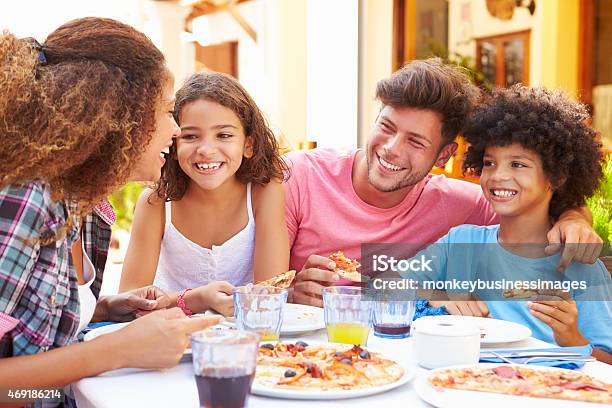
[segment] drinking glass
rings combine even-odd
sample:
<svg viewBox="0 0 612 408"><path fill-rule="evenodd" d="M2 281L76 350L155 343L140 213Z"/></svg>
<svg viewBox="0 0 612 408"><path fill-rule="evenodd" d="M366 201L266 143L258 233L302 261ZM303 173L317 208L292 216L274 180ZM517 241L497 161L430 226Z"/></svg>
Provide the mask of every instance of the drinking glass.
<svg viewBox="0 0 612 408"><path fill-rule="evenodd" d="M366 345L372 318L372 301L362 298L362 290L360 287L344 286L336 286L334 287L328 287L323 289L324 314L327 329L328 339L331 342L359 345Z"/></svg>
<svg viewBox="0 0 612 408"><path fill-rule="evenodd" d="M255 286L249 285L242 287L236 288L233 293L234 299L234 311L237 328L241 330L257 332L261 337L261 341L269 341L278 340L282 323L282 310L287 300L288 290L269 286Z"/></svg>
<svg viewBox="0 0 612 408"><path fill-rule="evenodd" d="M415 300L399 301L386 301L382 300L374 302L374 323L373 321L374 334L379 337L388 338L404 338L410 336L410 330L415 308Z"/></svg>
<svg viewBox="0 0 612 408"><path fill-rule="evenodd" d="M242 408L246 406L247 399L255 373L259 342L259 336L255 333L233 330L205 330L194 333L191 337L193 365L198 394L201 408Z"/></svg>

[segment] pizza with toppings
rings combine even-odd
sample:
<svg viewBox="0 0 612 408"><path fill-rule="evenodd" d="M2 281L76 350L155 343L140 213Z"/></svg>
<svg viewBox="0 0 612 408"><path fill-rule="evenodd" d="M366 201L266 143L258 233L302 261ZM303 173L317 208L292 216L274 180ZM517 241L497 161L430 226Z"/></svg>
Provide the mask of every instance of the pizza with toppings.
<svg viewBox="0 0 612 408"><path fill-rule="evenodd" d="M346 257L342 251L338 251L328 256L328 258L334 262L337 266L332 270L343 278L355 282L362 282L362 274L356 270L361 266L359 262L355 260Z"/></svg>
<svg viewBox="0 0 612 408"><path fill-rule="evenodd" d="M452 368L440 370L428 378L429 383L434 387L487 392L541 398L549 398L588 402L612 404L612 385L596 379L581 372L561 369L536 369L525 366L515 365L478 365L480 366L452 369Z"/></svg>
<svg viewBox="0 0 612 408"><path fill-rule="evenodd" d="M343 390L375 387L395 382L403 376L404 372L403 368L393 361L382 357L381 355L358 346L334 345L329 344L321 345L312 345L299 341L295 343L278 343L274 345L270 343L260 345L255 380L261 385L274 388L323 391L332 390Z"/></svg>
<svg viewBox="0 0 612 408"><path fill-rule="evenodd" d="M296 274L296 270L291 270L264 281L259 282L254 286L271 286L283 289L289 288L294 279Z"/></svg>

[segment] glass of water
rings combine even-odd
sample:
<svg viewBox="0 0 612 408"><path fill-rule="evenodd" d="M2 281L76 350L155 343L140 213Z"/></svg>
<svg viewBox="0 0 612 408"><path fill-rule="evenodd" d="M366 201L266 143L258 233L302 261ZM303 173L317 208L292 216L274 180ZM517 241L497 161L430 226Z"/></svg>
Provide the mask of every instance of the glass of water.
<svg viewBox="0 0 612 408"><path fill-rule="evenodd" d="M282 315L283 307L286 303L288 295L288 290L269 286L255 286L249 285L242 287L236 288L233 293L234 299L234 310L237 329L242 330L256 332L260 335L262 341L269 341L278 340L282 323Z"/></svg>

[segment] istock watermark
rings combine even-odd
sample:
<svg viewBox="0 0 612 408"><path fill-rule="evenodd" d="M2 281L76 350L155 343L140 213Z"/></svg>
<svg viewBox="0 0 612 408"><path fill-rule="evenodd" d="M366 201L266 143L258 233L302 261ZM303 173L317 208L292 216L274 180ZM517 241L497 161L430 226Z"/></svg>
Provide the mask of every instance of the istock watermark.
<svg viewBox="0 0 612 408"><path fill-rule="evenodd" d="M366 293L378 299L387 298L406 300L415 298L440 299L440 293L454 296L463 295L484 300L522 300L539 296L590 301L612 301L612 278L601 261L591 264L571 263L562 274L556 269L562 254L550 255L544 251L545 246L540 244L527 244L508 247L495 243L457 244L445 242L427 246L415 244L363 244L360 258Z"/></svg>
<svg viewBox="0 0 612 408"><path fill-rule="evenodd" d="M397 259L393 256L381 255L372 255L372 269L374 273L392 271L399 273L406 272L433 272L431 265L433 259L427 259L425 255L421 255L417 258L409 259Z"/></svg>

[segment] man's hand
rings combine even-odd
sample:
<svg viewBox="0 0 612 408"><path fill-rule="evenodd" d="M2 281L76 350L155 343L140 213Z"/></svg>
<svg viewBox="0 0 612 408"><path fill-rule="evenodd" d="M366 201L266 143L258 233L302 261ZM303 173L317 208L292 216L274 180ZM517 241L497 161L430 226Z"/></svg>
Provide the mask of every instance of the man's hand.
<svg viewBox="0 0 612 408"><path fill-rule="evenodd" d="M485 302L479 300L465 301L452 301L448 300L446 301L429 301L428 304L433 307L439 307L444 306L449 314L454 315L485 317L489 317L490 312Z"/></svg>
<svg viewBox="0 0 612 408"><path fill-rule="evenodd" d="M296 275L292 292L292 302L315 306L319 307L323 307L322 296L322 291L325 287L334 285L339 279L339 275L332 271L336 264L328 258L317 255L311 255L307 260L302 269Z"/></svg>
<svg viewBox="0 0 612 408"><path fill-rule="evenodd" d="M542 291L536 300L527 303L531 314L545 323L553 330L555 341L561 346L574 346L585 345L590 342L583 336L578 327L578 313L576 303L567 292L557 291Z"/></svg>
<svg viewBox="0 0 612 408"><path fill-rule="evenodd" d="M562 247L561 243L565 243L561 258L557 266L557 271L562 271L574 260L581 263L587 263L591 264L596 261L603 247L603 241L594 230L584 212L580 210L568 210L563 214L548 233L547 237L549 244L545 250L546 255L551 255L559 251Z"/></svg>
<svg viewBox="0 0 612 408"><path fill-rule="evenodd" d="M101 303L106 303L106 316L105 320L116 321L128 321L157 309L164 309L170 305L170 298L160 289L152 285L122 293L105 297L101 299Z"/></svg>

